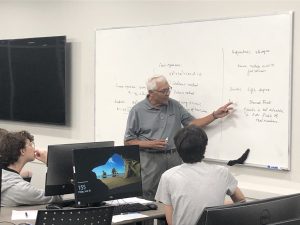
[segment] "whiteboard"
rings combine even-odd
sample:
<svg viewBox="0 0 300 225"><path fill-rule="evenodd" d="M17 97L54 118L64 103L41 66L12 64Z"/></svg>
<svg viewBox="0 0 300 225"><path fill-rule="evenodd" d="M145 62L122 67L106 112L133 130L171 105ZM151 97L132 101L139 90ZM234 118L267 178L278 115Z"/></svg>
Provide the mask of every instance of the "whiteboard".
<svg viewBox="0 0 300 225"><path fill-rule="evenodd" d="M170 97L177 100L196 117L203 117L229 101L234 102L234 113L223 119L219 119L205 128L209 139L205 159L224 161L237 158L249 147L251 151L247 161L247 165L276 169L290 170L290 135L291 101L292 30L293 13L286 13L238 18L231 18L151 26L103 29L96 31L95 122L95 140L112 140L122 146L128 113L134 104L144 99L147 93L145 82L153 74L164 74L173 88Z"/></svg>

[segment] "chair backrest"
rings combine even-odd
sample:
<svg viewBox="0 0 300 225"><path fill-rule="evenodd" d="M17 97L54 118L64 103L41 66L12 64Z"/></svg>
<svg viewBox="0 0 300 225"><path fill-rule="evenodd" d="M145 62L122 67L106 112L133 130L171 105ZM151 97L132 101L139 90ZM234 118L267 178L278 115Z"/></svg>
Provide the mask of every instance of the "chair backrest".
<svg viewBox="0 0 300 225"><path fill-rule="evenodd" d="M1 194L2 180L2 168L3 168L0 160L0 211L1 209Z"/></svg>
<svg viewBox="0 0 300 225"><path fill-rule="evenodd" d="M299 225L300 223L300 218L294 218L294 219L282 221L274 223L268 224L269 225Z"/></svg>
<svg viewBox="0 0 300 225"><path fill-rule="evenodd" d="M101 207L97 207L79 208L66 209L44 210L38 210L37 218L36 221L36 225L111 225L114 207L110 206L105 206Z"/></svg>
<svg viewBox="0 0 300 225"><path fill-rule="evenodd" d="M198 221L197 225L217 225L221 224L240 225L265 225L278 222L292 219L300 217L300 193L295 194L286 195L264 199L247 202L228 205L216 206L212 207L208 207L204 209Z"/></svg>

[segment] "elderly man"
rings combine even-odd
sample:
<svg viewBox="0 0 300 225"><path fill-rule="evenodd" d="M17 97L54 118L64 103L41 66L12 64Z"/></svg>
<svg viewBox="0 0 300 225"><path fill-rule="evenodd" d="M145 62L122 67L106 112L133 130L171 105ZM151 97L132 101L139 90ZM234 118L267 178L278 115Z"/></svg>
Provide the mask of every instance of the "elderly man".
<svg viewBox="0 0 300 225"><path fill-rule="evenodd" d="M153 200L155 195L160 178L163 172L182 163L182 161L176 150L173 139L175 134L182 126L195 125L199 127L205 126L217 119L227 116L232 108L229 106L233 103L230 102L208 115L201 118L195 118L177 101L170 98L171 87L164 76L154 76L148 80L147 84L148 94L145 99L133 106L129 114L127 124L124 141L125 145L139 145L141 149L141 163L142 173L143 193L145 198Z"/></svg>

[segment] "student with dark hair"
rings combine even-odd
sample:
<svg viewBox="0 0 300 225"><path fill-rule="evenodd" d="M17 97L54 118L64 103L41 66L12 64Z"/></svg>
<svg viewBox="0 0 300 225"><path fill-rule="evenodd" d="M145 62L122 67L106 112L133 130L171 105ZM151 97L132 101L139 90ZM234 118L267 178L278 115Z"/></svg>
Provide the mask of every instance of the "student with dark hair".
<svg viewBox="0 0 300 225"><path fill-rule="evenodd" d="M21 177L25 180L29 182L31 181L32 173L30 170L22 169L20 173ZM5 135L9 133L9 131L5 130L7 129L0 128L0 140L1 142L1 138ZM0 157L0 163L2 163L1 160L1 154ZM32 135L32 139L33 141L33 137ZM26 132L25 130L24 135Z"/></svg>
<svg viewBox="0 0 300 225"><path fill-rule="evenodd" d="M8 133L8 131L2 128L0 128L0 140L1 142L1 138Z"/></svg>
<svg viewBox="0 0 300 225"><path fill-rule="evenodd" d="M189 126L178 131L174 138L174 142L179 155L184 163L168 170L162 175L155 198L158 201L163 203L167 221L169 225L181 225L186 224L191 225L195 225L204 208L210 206L215 206L224 204L225 196L229 195L234 202L240 202L245 200L244 196L237 185L237 181L232 175L227 168L222 166L205 163L201 161L204 157L208 139L206 133L199 126Z"/></svg>
<svg viewBox="0 0 300 225"><path fill-rule="evenodd" d="M61 201L61 196L48 197L44 196L44 191L35 187L31 184L23 179L20 175L21 170L27 163L37 159L45 163L47 162L47 152L45 151L38 150L34 148L34 138L29 132L25 131L20 131L22 132L8 133L1 137L0 146L0 159L4 168L2 170L2 177L1 200L1 206L9 206L28 205L45 204L51 202L57 201Z"/></svg>

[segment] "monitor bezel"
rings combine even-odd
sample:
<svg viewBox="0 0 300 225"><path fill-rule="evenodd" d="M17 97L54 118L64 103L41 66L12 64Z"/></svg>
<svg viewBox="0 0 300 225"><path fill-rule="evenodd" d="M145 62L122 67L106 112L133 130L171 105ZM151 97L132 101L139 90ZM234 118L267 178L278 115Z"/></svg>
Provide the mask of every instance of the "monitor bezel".
<svg viewBox="0 0 300 225"><path fill-rule="evenodd" d="M61 159L56 155L66 154L61 160L59 164L67 167L70 166L68 170L69 170L69 177L73 177L73 162L72 158L73 156L72 151L75 149L85 148L88 149L96 147L107 147L114 146L114 141L103 141L99 142L93 142L73 143L65 144L49 145L47 155L47 169L45 181L45 196L51 196L69 194L74 194L74 185L72 179L70 182L52 185L50 184L49 177L56 175L56 169L53 165L58 162L56 161ZM52 160L57 162L53 163L48 159ZM63 176L60 172L57 176ZM50 164L50 171L49 168L49 162ZM65 151L63 152L57 152L59 151Z"/></svg>
<svg viewBox="0 0 300 225"><path fill-rule="evenodd" d="M210 218L216 219L216 212L223 216L223 219L228 218L228 211L232 210L231 213L237 216L241 215L237 212L232 212L241 209L247 209L247 207L252 207L252 212L260 208L264 208L259 214L251 215L251 211L249 210L248 218L255 219L259 219L265 221L272 220L263 224L268 224L276 222L279 222L284 220L293 219L300 216L300 210L298 215L294 217L294 216L286 218L278 219L274 219L274 211L279 211L279 207L287 204L286 201L292 201L299 202L298 206L300 209L300 192L295 194L285 195L281 196L252 201L248 202L238 203L227 205L208 207L204 208L198 220L197 225L212 225L216 224L211 221ZM236 216L232 224L236 224L243 225L241 221L237 221L237 217ZM248 225L253 222L248 219L249 220L242 220L247 223L244 225ZM276 204L281 204L279 205L276 206ZM275 217L279 215L276 214ZM274 208L275 205L275 209Z"/></svg>
<svg viewBox="0 0 300 225"><path fill-rule="evenodd" d="M103 198L98 195L94 194L95 198L91 201L87 201L86 198L78 194L78 190L76 187L76 183L78 182L77 178L75 159L74 155L75 153L80 151L84 151L84 149L77 149L73 151L74 170L73 168L74 175L75 191L74 190L75 198L75 204L79 207L101 205L106 201L125 198L130 197L140 197L143 195L142 180L142 176L140 173L140 177L139 190L136 190L128 192L124 192L116 194L111 194ZM93 150L98 151L115 151L113 152L123 149L130 151L137 151L140 165L141 165L140 153L140 149L138 145L127 145L125 146L118 146L103 148L96 148Z"/></svg>
<svg viewBox="0 0 300 225"><path fill-rule="evenodd" d="M45 117L39 117L31 115L28 110L19 110L16 112L12 111L8 114L3 113L3 115L0 115L0 120L42 124L57 125L65 125L69 122L68 119L68 104L67 99L69 94L68 91L67 56L68 52L67 51L67 38L65 34L60 36L31 37L24 38L6 39L1 39L0 41L2 45L9 44L9 48L16 49L21 49L17 44L16 47L11 43L19 42L23 42L32 43L32 46L35 46L35 42L38 45L44 45L44 41L54 40L61 43L56 45L61 47L59 52L63 51L59 60L57 58L57 63L62 63L62 68L56 73L54 75L60 78L60 79L56 86L61 88L61 91L57 92L54 92L53 96L61 99L61 107L57 106L57 108L52 106L46 110L40 109L33 112L38 112L45 115L45 111L51 112L56 114L56 117L51 116ZM25 80L26 82L22 82L22 86L35 87L42 86L32 81L32 79L28 79L28 84L26 79L21 80ZM13 109L13 105L16 105L15 101L11 97L7 97L8 105L10 105L9 111ZM50 98L48 93L48 95L38 95L38 99L44 96L43 102L50 102ZM33 88L27 88L26 91L30 90L30 95L35 95L36 90ZM41 48L49 48L53 45L49 44L51 46L38 46ZM4 73L10 78L11 74ZM31 98L31 102L35 103L35 101ZM55 56L58 58L58 52ZM37 70L37 67L34 67L34 70ZM58 93L61 93L61 96L58 96ZM25 49L29 49L26 45ZM26 56L28 60L28 53ZM13 67L14 71L17 69ZM16 83L16 80L12 81ZM23 96L21 93L19 96ZM50 64L49 62L45 64ZM35 105L40 105L36 103Z"/></svg>

